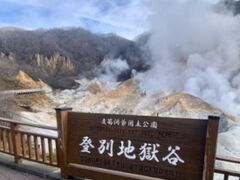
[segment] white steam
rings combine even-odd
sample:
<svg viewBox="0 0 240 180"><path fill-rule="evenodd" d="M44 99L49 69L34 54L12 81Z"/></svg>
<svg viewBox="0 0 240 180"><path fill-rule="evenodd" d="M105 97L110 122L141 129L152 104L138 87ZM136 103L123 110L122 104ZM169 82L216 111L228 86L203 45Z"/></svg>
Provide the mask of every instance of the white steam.
<svg viewBox="0 0 240 180"><path fill-rule="evenodd" d="M101 64L100 67L100 73L98 77L99 79L100 80L104 82L113 82L117 81L117 77L123 72L129 70L129 66L126 60L118 59L104 59Z"/></svg>
<svg viewBox="0 0 240 180"><path fill-rule="evenodd" d="M151 7L154 13L151 18L152 27L151 30L151 36L148 44L152 54L152 66L151 70L138 76L144 89L152 90L173 91L185 91L200 97L213 104L234 115L239 115L240 111L240 102L239 104L240 91L240 18L229 13L218 13L213 7L213 1L202 0L198 1L194 0L177 0L173 1L161 0L154 1Z"/></svg>

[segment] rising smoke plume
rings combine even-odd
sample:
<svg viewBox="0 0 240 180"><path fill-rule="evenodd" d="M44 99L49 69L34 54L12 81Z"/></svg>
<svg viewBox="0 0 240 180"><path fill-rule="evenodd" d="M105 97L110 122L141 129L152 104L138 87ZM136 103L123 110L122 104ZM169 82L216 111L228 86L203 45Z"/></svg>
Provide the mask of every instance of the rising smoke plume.
<svg viewBox="0 0 240 180"><path fill-rule="evenodd" d="M126 60L120 59L112 59L106 58L101 62L100 67L98 74L98 79L104 82L113 82L117 81L118 76L123 72L128 70L130 69L129 65Z"/></svg>
<svg viewBox="0 0 240 180"><path fill-rule="evenodd" d="M229 12L216 10L216 2L208 0L176 0L172 1L164 0L156 0L150 4L153 13L150 19L151 23L151 35L148 44L151 51L152 57L151 61L152 67L147 73L137 75L139 80L140 78L142 87L150 91L184 91L200 97L205 100L213 104L234 115L240 115L240 58L240 16L234 16Z"/></svg>

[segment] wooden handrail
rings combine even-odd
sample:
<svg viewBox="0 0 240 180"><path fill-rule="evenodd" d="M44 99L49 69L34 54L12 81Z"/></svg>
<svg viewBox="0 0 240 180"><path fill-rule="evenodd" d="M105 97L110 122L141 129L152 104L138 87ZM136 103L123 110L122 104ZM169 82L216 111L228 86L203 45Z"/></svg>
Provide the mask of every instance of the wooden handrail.
<svg viewBox="0 0 240 180"><path fill-rule="evenodd" d="M13 123L24 126L28 126L38 128L49 130L52 130L57 131L57 127L42 125L36 124L25 122L21 122L14 120L9 119L0 117L0 121L8 123Z"/></svg>
<svg viewBox="0 0 240 180"><path fill-rule="evenodd" d="M56 136L52 135L46 135L39 133L28 132L26 131L16 130L16 132L23 133L27 135L31 135L40 137L45 138L47 138L57 140L58 138L56 134Z"/></svg>
<svg viewBox="0 0 240 180"><path fill-rule="evenodd" d="M234 158L236 157L232 158L234 157L222 156L218 155L216 158L216 160L228 162L240 164L240 158Z"/></svg>
<svg viewBox="0 0 240 180"><path fill-rule="evenodd" d="M5 129L10 130L10 127L2 126L0 124L0 129Z"/></svg>
<svg viewBox="0 0 240 180"><path fill-rule="evenodd" d="M232 176L240 178L240 172L232 170L219 168L217 167L215 167L215 173L222 174L224 178L224 180L228 180L230 176ZM227 162L231 163L240 164L240 159L238 158L229 157L225 156L219 156L219 154L216 158L216 160L223 161L223 162Z"/></svg>
<svg viewBox="0 0 240 180"><path fill-rule="evenodd" d="M231 176L240 177L240 172L235 171L231 170L228 170L220 168L215 168L215 172L221 174L223 174L227 176Z"/></svg>

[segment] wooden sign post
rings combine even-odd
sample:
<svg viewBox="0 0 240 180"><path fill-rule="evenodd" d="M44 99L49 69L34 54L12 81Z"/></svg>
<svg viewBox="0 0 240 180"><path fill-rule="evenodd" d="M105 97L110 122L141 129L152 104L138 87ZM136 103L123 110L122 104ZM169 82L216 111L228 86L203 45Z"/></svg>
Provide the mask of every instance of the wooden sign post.
<svg viewBox="0 0 240 180"><path fill-rule="evenodd" d="M188 119L136 116L120 115L100 114L80 113L68 111L64 117L66 122L58 115L58 122L63 123L67 126L64 132L60 133L63 147L59 155L62 155L61 162L62 175L65 177L70 176L75 176L99 180L108 180L141 179L149 180L158 179L168 179L179 180L183 179L206 180L213 180L214 164L218 129L219 117L210 117L206 120L200 119ZM63 131L63 126L59 125L61 131Z"/></svg>

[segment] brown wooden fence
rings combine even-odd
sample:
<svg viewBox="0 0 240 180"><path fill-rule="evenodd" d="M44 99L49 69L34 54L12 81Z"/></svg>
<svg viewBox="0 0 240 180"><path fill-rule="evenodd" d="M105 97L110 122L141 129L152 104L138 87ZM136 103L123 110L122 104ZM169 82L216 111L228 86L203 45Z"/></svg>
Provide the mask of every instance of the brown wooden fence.
<svg viewBox="0 0 240 180"><path fill-rule="evenodd" d="M58 148L57 143L58 139L57 134L57 128L53 127L46 126L20 122L4 118L0 118L0 152L6 153L14 156L16 163L20 163L22 159L33 161L44 164L54 166L58 166L57 150ZM56 136L46 135L48 131L55 131ZM34 128L35 133L31 130ZM44 135L41 131L46 133ZM39 129L39 133L36 133Z"/></svg>
<svg viewBox="0 0 240 180"><path fill-rule="evenodd" d="M66 156L59 156L59 154L64 154L66 145L62 143L64 135L59 135L58 133L59 131L64 132L65 126L64 124L65 123L58 121L67 117L67 113L70 109L57 109L58 128L54 127L47 126L28 123L20 122L0 117L0 152L8 154L14 156L16 163L21 163L21 160L24 159L48 165L63 168L66 164L62 164L62 160ZM229 179L230 176L238 177L240 180L240 172L228 170L217 168L215 168L215 173L222 174L225 180ZM229 162L234 163L240 165L240 159L227 157L217 156L216 160L225 162ZM55 135L48 135L47 131L51 132L55 132ZM39 131L35 130L39 128Z"/></svg>
<svg viewBox="0 0 240 180"><path fill-rule="evenodd" d="M238 177L239 179L240 180L240 158L235 158L223 156L218 156L217 155L216 160L220 161L224 163L224 162L233 163L239 166L239 171L228 170L220 168L215 167L215 173L222 174L224 179L224 180L228 180L230 176L234 177Z"/></svg>

